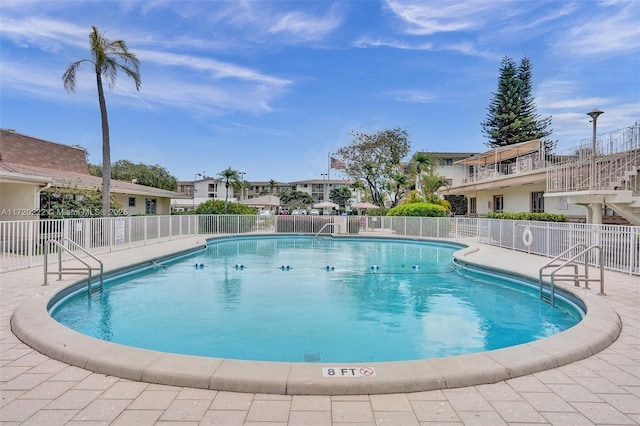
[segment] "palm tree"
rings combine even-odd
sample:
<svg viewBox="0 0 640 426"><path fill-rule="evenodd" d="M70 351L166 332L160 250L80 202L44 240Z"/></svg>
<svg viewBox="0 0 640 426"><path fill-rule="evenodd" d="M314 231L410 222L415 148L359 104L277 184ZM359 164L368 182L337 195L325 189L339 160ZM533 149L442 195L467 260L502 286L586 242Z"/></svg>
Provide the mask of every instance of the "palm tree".
<svg viewBox="0 0 640 426"><path fill-rule="evenodd" d="M109 216L110 202L110 188L111 174L109 129L106 103L104 95L102 77L106 79L110 89L115 86L118 71L122 71L135 81L136 90L140 90L141 80L139 69L139 61L134 53L130 53L124 40L110 40L104 37L94 25L89 35L91 59L85 59L72 63L64 73L62 79L65 89L69 92L75 91L76 83L76 73L82 63L87 62L91 63L95 69L100 110L101 114L103 149L103 164L102 171L103 183L102 204L102 216Z"/></svg>
<svg viewBox="0 0 640 426"><path fill-rule="evenodd" d="M268 184L269 186L269 194L273 194L273 191L276 186L277 186L278 182L272 179L271 179Z"/></svg>
<svg viewBox="0 0 640 426"><path fill-rule="evenodd" d="M422 182L422 176L424 172L431 172L433 167L433 158L428 154L424 152L420 151L416 152L411 160L410 167L411 165L411 171L415 176L416 189L417 189L422 193L423 201L427 201L426 194L423 187Z"/></svg>
<svg viewBox="0 0 640 426"><path fill-rule="evenodd" d="M393 194L392 207L396 206L400 201L403 197L405 192L405 188L409 185L410 181L409 177L402 173L396 173L392 176L392 180L389 185L390 189L395 190L395 194Z"/></svg>
<svg viewBox="0 0 640 426"><path fill-rule="evenodd" d="M228 209L228 196L229 188L232 187L235 189L240 189L243 184L241 179L240 174L237 170L234 170L230 167L229 167L216 175L225 183L226 192L225 197L225 213Z"/></svg>

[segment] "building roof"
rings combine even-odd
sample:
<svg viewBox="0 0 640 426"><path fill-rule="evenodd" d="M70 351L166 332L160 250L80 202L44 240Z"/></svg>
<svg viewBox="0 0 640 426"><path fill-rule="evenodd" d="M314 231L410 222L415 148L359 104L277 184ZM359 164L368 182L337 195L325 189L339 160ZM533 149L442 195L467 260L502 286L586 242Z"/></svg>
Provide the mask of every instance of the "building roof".
<svg viewBox="0 0 640 426"><path fill-rule="evenodd" d="M457 161L454 164L461 165L484 165L496 163L541 150L542 142L538 139L529 141L500 147L498 147L480 154L474 155L463 160Z"/></svg>
<svg viewBox="0 0 640 426"><path fill-rule="evenodd" d="M0 181L27 182L38 182L55 186L73 187L96 190L102 186L102 177L89 175L84 149L64 145L5 130L0 130ZM111 192L115 193L174 198L186 198L183 194L152 187L125 182L111 179Z"/></svg>
<svg viewBox="0 0 640 426"><path fill-rule="evenodd" d="M453 152L424 152L438 159L453 158L462 158L462 159L470 157L478 154L477 152L473 153Z"/></svg>
<svg viewBox="0 0 640 426"><path fill-rule="evenodd" d="M291 185L308 184L318 184L327 183L326 179L309 179L311 180L306 180L290 182ZM351 180L340 180L330 179L328 182L330 184L341 184L350 185L354 182Z"/></svg>
<svg viewBox="0 0 640 426"><path fill-rule="evenodd" d="M25 166L34 166L42 169L53 170L83 174L88 174L88 166L86 162L86 153L84 149L52 142L37 138L6 130L0 130L0 162L8 164L19 164Z"/></svg>

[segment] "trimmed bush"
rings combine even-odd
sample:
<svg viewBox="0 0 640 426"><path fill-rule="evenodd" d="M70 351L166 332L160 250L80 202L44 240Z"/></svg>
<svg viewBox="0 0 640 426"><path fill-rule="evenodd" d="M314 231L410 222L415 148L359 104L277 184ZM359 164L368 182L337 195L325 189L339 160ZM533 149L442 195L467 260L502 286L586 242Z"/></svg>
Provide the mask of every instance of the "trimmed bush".
<svg viewBox="0 0 640 426"><path fill-rule="evenodd" d="M216 214L249 215L253 215L258 213L257 209L246 205L232 202L228 202L228 204L221 200L215 200L211 199L204 202L197 206L195 210L195 214ZM225 204L227 204L227 209L225 212Z"/></svg>
<svg viewBox="0 0 640 426"><path fill-rule="evenodd" d="M516 220L533 221L556 222L567 222L568 220L566 216L562 214L541 213L521 212L515 212L511 213L507 212L491 212L486 215L487 218L496 219Z"/></svg>
<svg viewBox="0 0 640 426"><path fill-rule="evenodd" d="M444 207L439 205L428 203L411 203L409 204L403 204L390 209L385 216L394 216L417 217L447 217L447 209Z"/></svg>

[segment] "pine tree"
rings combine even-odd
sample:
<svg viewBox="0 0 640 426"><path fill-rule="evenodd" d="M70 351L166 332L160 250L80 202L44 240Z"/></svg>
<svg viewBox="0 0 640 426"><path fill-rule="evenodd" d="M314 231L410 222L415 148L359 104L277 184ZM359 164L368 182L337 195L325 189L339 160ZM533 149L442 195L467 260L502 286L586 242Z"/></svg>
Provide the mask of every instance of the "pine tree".
<svg viewBox="0 0 640 426"><path fill-rule="evenodd" d="M521 118L522 126L521 141L527 141L537 139L542 139L545 144L545 148L549 151L555 147L557 141L551 141L546 138L552 134L552 130L546 130L550 126L552 120L551 116L543 119L537 113L535 102L532 93L532 86L531 82L532 78L531 64L528 58L524 57L521 61L518 71L518 78L520 82L520 94L522 105Z"/></svg>
<svg viewBox="0 0 640 426"><path fill-rule="evenodd" d="M483 132L489 141L487 145L493 148L536 139L544 139L553 132L546 128L551 124L551 117L542 119L537 115L535 103L532 93L531 78L532 74L530 61L526 57L522 59L518 68L512 58L505 56L502 61L501 65L497 91L490 103L486 120L482 122ZM549 149L554 146L555 142L545 141L545 146Z"/></svg>

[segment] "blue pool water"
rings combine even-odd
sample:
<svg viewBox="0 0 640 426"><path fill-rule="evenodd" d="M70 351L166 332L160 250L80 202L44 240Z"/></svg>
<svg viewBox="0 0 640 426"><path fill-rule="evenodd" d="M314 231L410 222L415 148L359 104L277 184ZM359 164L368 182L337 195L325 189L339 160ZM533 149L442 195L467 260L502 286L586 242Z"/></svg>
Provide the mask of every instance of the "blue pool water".
<svg viewBox="0 0 640 426"><path fill-rule="evenodd" d="M89 297L84 289L59 301L51 310L51 315L59 322L82 333L115 343L173 353L251 360L306 362L354 362L407 360L447 356L490 350L524 343L549 336L571 327L581 320L583 313L570 302L559 300L554 308L539 300L538 289L512 279L455 266L452 255L460 246L440 243L378 239L352 239L314 240L310 237L243 237L212 241L207 248L188 256L105 282L104 290Z"/></svg>

